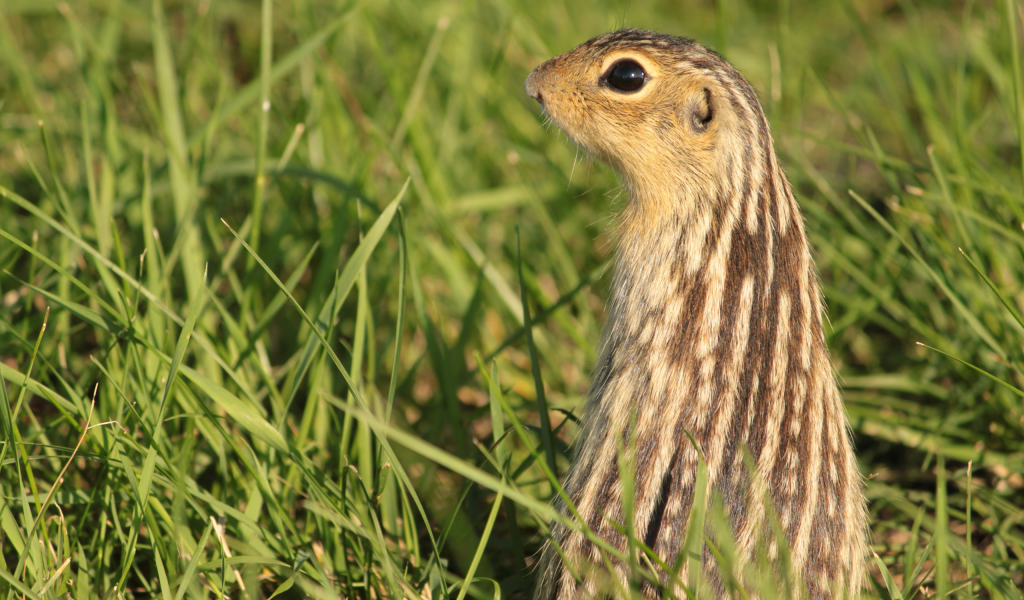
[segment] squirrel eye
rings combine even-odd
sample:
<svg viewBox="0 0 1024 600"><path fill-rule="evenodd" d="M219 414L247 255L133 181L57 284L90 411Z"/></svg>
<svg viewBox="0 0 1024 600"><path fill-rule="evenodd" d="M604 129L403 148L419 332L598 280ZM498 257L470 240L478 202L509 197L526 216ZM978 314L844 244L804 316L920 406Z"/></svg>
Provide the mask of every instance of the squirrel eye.
<svg viewBox="0 0 1024 600"><path fill-rule="evenodd" d="M646 82L647 78L647 74L637 62L630 60L623 60L613 65L609 70L606 77L609 86L617 90L625 92L633 92L639 90Z"/></svg>

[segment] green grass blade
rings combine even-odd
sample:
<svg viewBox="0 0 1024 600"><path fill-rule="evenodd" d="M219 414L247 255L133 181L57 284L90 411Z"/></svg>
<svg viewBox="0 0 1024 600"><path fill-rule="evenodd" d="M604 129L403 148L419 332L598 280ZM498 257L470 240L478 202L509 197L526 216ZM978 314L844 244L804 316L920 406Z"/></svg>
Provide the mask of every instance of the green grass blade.
<svg viewBox="0 0 1024 600"><path fill-rule="evenodd" d="M964 257L972 267L983 279L992 291L996 294L1000 301L1017 323L1024 329L1024 320L1017 310L1001 292L991 280L963 250L958 248Z"/></svg>
<svg viewBox="0 0 1024 600"><path fill-rule="evenodd" d="M399 278L398 307L395 324L395 349L386 405L385 410L385 422L391 422L391 418L398 381L398 371L401 357L402 341L406 303L406 276L408 249L404 215L400 207L398 211L399 233Z"/></svg>
<svg viewBox="0 0 1024 600"><path fill-rule="evenodd" d="M404 196L409 184L408 179L396 196L386 207L365 235L362 241L354 252L342 271L339 281L337 297L343 302L354 284L359 272L364 269L367 261L394 217L401 201Z"/></svg>
<svg viewBox="0 0 1024 600"><path fill-rule="evenodd" d="M189 586L192 582L198 565L207 541L214 525L212 523L207 526L202 535L181 579L181 582L174 600L182 600L189 588Z"/></svg>
<svg viewBox="0 0 1024 600"><path fill-rule="evenodd" d="M72 283L90 298L98 303L102 308L115 317L120 317L121 313L116 309L100 297L94 290L72 275L66 270L58 264L50 259L33 247L26 244L1 228L0 235L32 255L33 257L42 262Z"/></svg>
<svg viewBox="0 0 1024 600"><path fill-rule="evenodd" d="M501 505L502 497L501 491L498 491L492 505L490 513L475 554L467 572L458 596L456 600L464 600L465 596L473 582L473 578L484 552ZM495 593L500 597L500 591Z"/></svg>
<svg viewBox="0 0 1024 600"><path fill-rule="evenodd" d="M41 597L28 588L11 573L2 566L0 566L0 577L7 581L11 586L13 590L16 590L26 598L33 600L41 600Z"/></svg>
<svg viewBox="0 0 1024 600"><path fill-rule="evenodd" d="M355 15L365 2L352 2L346 7L345 11L306 39L303 43L281 58L274 66L270 74L270 84L275 83L298 68L304 59L323 45L331 35L335 33ZM262 80L257 80L250 83L232 95L231 99L223 105L217 113L198 130L189 136L189 145L194 146L204 138L208 130L213 128L223 121L237 114L260 98Z"/></svg>
<svg viewBox="0 0 1024 600"><path fill-rule="evenodd" d="M261 440L283 453L289 453L289 446L283 435L261 416L258 410L253 405L242 400L204 375L182 364L179 368L182 375L190 380L206 393L214 402L228 413L236 423Z"/></svg>
<svg viewBox="0 0 1024 600"><path fill-rule="evenodd" d="M440 449L427 443L415 436L385 424L376 417L359 409L355 409L356 417L369 423L388 438L435 463L443 466L490 490L501 493L547 520L557 521L570 528L584 533L588 539L611 556L620 560L625 560L625 555L591 532L577 520L563 516L551 505L527 495L499 479Z"/></svg>
<svg viewBox="0 0 1024 600"><path fill-rule="evenodd" d="M995 352L1005 359L1006 354L989 332L968 309L948 285L945 280L936 273L921 256L916 249L907 242L879 213L857 194L851 190L850 195L884 228L908 250L955 306L960 314L968 323L977 336L987 344Z"/></svg>
<svg viewBox="0 0 1024 600"><path fill-rule="evenodd" d="M1018 396L1024 397L1024 391L976 366L952 355L935 348L919 342L918 345L928 349L937 352L962 364L987 377L1006 388Z"/></svg>
<svg viewBox="0 0 1024 600"><path fill-rule="evenodd" d="M162 424L163 416L166 410L168 400L181 364L195 325L203 306L203 298L205 291L206 272L204 269L203 278L203 283L193 299L177 342L166 379L165 385L161 396L157 414L153 423L154 443L158 444L161 440L163 429Z"/></svg>
<svg viewBox="0 0 1024 600"><path fill-rule="evenodd" d="M158 547L153 547L154 559L158 572L158 579L161 592L162 600L172 600L171 591L171 587L167 576L166 569L164 565Z"/></svg>
<svg viewBox="0 0 1024 600"><path fill-rule="evenodd" d="M945 464L945 458L940 452L937 457L936 507L935 552L935 578L936 598L943 598L947 596L950 582L949 577L949 568L950 550L948 544L949 531L948 526L948 513Z"/></svg>
<svg viewBox="0 0 1024 600"><path fill-rule="evenodd" d="M872 552L873 559L878 568L881 573L891 600L903 600L903 597L890 572L877 553Z"/></svg>
<svg viewBox="0 0 1024 600"><path fill-rule="evenodd" d="M443 15L437 22L434 33L423 56L424 56L411 90L410 95L391 141L390 146L392 152L396 152L403 141L409 126L421 101L428 77L438 54L443 36L450 24L450 19Z"/></svg>
<svg viewBox="0 0 1024 600"><path fill-rule="evenodd" d="M518 232L517 228L517 267L520 283L522 310L524 321L524 327L533 378L535 384L537 408L540 420L540 431L549 470L557 477L557 466L543 381L540 369L539 358L533 336L533 328L525 286L523 280L522 264Z"/></svg>
<svg viewBox="0 0 1024 600"><path fill-rule="evenodd" d="M259 79L260 101L258 123L258 135L256 153L256 172L254 180L254 192L252 216L252 227L250 233L250 244L257 253L259 249L260 236L262 229L264 196L268 182L266 172L268 134L271 105L270 95L271 85L271 72L273 56L273 3L269 0L262 0L261 6L260 49L260 74Z"/></svg>

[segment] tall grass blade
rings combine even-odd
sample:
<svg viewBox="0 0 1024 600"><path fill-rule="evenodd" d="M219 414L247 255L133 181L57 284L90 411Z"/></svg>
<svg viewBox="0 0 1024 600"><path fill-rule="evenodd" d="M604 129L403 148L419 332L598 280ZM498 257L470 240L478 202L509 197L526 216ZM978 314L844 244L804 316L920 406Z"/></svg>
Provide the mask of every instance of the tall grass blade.
<svg viewBox="0 0 1024 600"><path fill-rule="evenodd" d="M525 286L523 280L522 262L518 228L516 235L517 245L517 270L519 277L522 308L525 335L529 352L531 369L535 386L537 409L540 420L540 432L548 468L556 478L558 473L546 398L537 349L533 337L533 328Z"/></svg>
<svg viewBox="0 0 1024 600"><path fill-rule="evenodd" d="M154 443L158 444L162 441L163 431L162 423L168 400L183 359L196 322L202 309L205 289L206 272L204 269L203 278L203 283L194 297L186 317L185 323L180 333L171 361L164 388L160 400L157 413L153 422Z"/></svg>

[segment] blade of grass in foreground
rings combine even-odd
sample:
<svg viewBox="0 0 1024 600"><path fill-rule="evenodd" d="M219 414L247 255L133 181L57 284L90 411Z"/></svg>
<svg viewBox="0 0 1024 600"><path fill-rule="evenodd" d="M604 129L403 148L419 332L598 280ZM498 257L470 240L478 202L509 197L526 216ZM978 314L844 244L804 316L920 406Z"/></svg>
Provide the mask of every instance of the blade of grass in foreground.
<svg viewBox="0 0 1024 600"><path fill-rule="evenodd" d="M519 231L518 226L516 230L517 254L517 270L520 284L522 309L524 328L530 359L531 368L536 391L537 410L539 415L541 435L548 467L557 480L557 466L544 387L539 361L537 349L534 343L531 318L525 285L523 281L522 260L520 248Z"/></svg>
<svg viewBox="0 0 1024 600"><path fill-rule="evenodd" d="M395 349L386 405L385 410L385 421L390 423L398 380L398 369L400 363L406 299L406 275L408 250L404 214L399 206L398 212L399 232L399 277L398 308L395 326Z"/></svg>
<svg viewBox="0 0 1024 600"><path fill-rule="evenodd" d="M872 552L873 559L882 575L888 592L889 592L891 600L903 600L903 597L889 570L878 555L874 552Z"/></svg>
<svg viewBox="0 0 1024 600"><path fill-rule="evenodd" d="M474 575L482 557L493 528L498 513L501 506L503 495L501 491L498 491L492 505L490 513L475 554L467 572L458 596L457 600L464 600L467 592L472 584L474 579ZM495 584L496 588L496 597L500 598L500 587Z"/></svg>
<svg viewBox="0 0 1024 600"><path fill-rule="evenodd" d="M916 343L918 345L946 356L962 364L987 377L1000 384L1019 396L1024 397L1024 391L976 366L970 363L938 349L919 342Z"/></svg>
<svg viewBox="0 0 1024 600"><path fill-rule="evenodd" d="M118 589L122 589L131 569L136 551L136 546L142 522L147 517L146 512L156 463L157 453L155 446L149 446L140 476L137 480L134 470L127 456L119 452L123 468L136 499L136 506L128 535L128 541L122 556L121 571L121 576L118 582Z"/></svg>
<svg viewBox="0 0 1024 600"><path fill-rule="evenodd" d="M1005 296L1004 296L992 281L962 249L957 248L972 267L983 279L989 287L997 296L1003 305L1018 324L1024 329L1024 320L1018 312L1016 308L1012 306Z"/></svg>
<svg viewBox="0 0 1024 600"><path fill-rule="evenodd" d="M478 352L474 354L475 358L488 386L490 411L494 449L500 473L508 477L509 461L511 455L510 444L506 443L506 432L503 420L502 398L497 363L493 361L489 375ZM513 557L519 573L525 573L527 568L523 547L516 506L514 502L506 500L506 517L513 550Z"/></svg>
<svg viewBox="0 0 1024 600"><path fill-rule="evenodd" d="M948 523L948 505L946 483L945 456L940 453L937 455L936 505L935 530L934 534L936 541L935 547L936 559L936 573L935 577L936 591L936 598L944 598L947 594L949 583L949 555L948 538L949 534Z"/></svg>
<svg viewBox="0 0 1024 600"><path fill-rule="evenodd" d="M189 562L183 575L176 595L174 600L183 600L186 593L193 578L200 559L205 548L207 540L213 527L211 522L205 529Z"/></svg>
<svg viewBox="0 0 1024 600"><path fill-rule="evenodd" d="M157 414L153 424L154 439L153 443L159 445L163 434L162 421L166 406L185 352L197 319L201 311L205 289L207 270L204 269L202 282L193 300L177 342L166 379L166 383L162 394Z"/></svg>

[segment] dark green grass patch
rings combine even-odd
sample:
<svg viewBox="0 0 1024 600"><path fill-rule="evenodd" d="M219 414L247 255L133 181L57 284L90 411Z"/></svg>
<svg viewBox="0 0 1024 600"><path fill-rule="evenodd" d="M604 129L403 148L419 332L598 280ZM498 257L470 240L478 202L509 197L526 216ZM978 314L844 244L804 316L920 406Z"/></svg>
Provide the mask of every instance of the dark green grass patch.
<svg viewBox="0 0 1024 600"><path fill-rule="evenodd" d="M503 1L459 2L298 0L257 2L0 2L0 594L7 598L164 598L205 597L485 598L526 597L575 435L603 317L614 210L624 200L613 176L544 123L521 87L530 68L592 36L625 24L694 37L724 52L758 87L786 168L804 208L829 311L826 332L842 386L871 503L872 545L866 594L881 598L1019 598L1024 579L1024 89L1021 70L1022 7L1012 1L946 3L861 1L696 3ZM639 585L653 560L635 539L634 572ZM729 540L710 540L729 566ZM765 597L788 595L764 580ZM722 520L713 503L702 519Z"/></svg>

